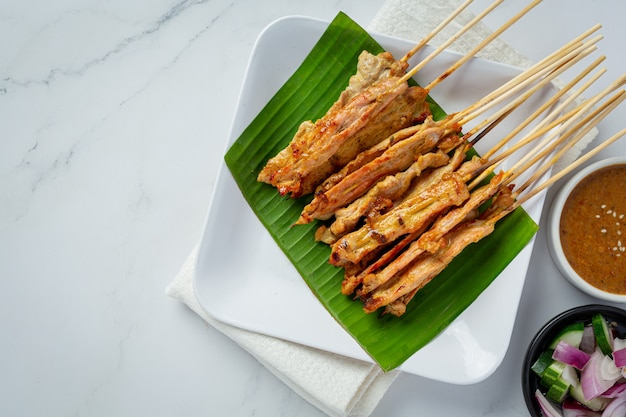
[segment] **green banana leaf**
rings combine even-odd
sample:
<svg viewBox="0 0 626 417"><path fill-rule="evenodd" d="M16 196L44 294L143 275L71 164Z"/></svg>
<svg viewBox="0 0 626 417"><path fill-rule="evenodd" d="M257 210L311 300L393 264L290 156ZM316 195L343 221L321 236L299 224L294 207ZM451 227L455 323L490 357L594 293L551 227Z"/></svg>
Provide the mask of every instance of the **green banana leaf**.
<svg viewBox="0 0 626 417"><path fill-rule="evenodd" d="M380 366L385 371L396 368L435 337L472 303L527 244L535 234L538 228L534 221L520 208L501 220L492 234L481 241L468 247L440 274L417 294L402 317L364 313L361 302L341 294L340 287L344 271L329 264L330 247L314 241L314 233L319 224L292 227L309 198L291 199L280 196L274 187L256 181L257 175L267 161L288 144L302 121L315 120L322 116L346 86L349 78L355 72L358 56L363 49L377 54L383 49L369 34L343 13L339 13L301 65L237 139L225 155L225 161L246 200L265 227L299 272L310 288L327 310ZM437 104L431 101L434 118L441 118L446 114Z"/></svg>

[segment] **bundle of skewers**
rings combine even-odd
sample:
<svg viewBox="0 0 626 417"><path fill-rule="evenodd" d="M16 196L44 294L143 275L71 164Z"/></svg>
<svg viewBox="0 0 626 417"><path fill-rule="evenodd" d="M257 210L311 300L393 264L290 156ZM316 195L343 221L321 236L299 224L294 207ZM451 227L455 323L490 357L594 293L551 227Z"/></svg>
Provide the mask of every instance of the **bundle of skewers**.
<svg viewBox="0 0 626 417"><path fill-rule="evenodd" d="M302 123L290 144L266 163L257 180L276 186L280 194L296 198L313 193L313 199L303 210L295 225L321 221L315 239L331 246L330 264L345 269L341 292L359 298L368 314L384 307L384 312L400 316L416 293L439 274L466 247L492 233L498 221L560 179L626 133L626 129L617 133L550 178L551 167L607 115L624 100L624 75L591 98L583 99L583 93L603 75L604 69L597 69L605 57L598 57L562 88L553 90L553 95L482 156L473 151L475 145L530 97L549 86L560 76L596 51L598 24L473 104L440 120L434 120L426 100L431 91L537 4L539 0L534 1L425 87L410 85L409 80L501 2L497 0L409 71L409 60L472 2L468 0L403 57L396 61L389 52L373 55L365 51L360 55L356 73L335 103L321 119ZM513 154L522 155L508 169L500 169ZM527 172L532 172L518 185L514 184ZM464 132L464 127L473 121L475 126Z"/></svg>

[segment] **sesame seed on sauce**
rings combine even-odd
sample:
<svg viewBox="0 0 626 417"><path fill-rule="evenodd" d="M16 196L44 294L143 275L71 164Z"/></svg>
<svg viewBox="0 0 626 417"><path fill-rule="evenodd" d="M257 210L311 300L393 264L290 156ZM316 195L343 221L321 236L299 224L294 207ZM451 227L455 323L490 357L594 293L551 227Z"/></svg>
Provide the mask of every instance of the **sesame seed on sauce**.
<svg viewBox="0 0 626 417"><path fill-rule="evenodd" d="M574 270L584 279L597 287L613 293L626 294L626 257L621 256L626 250L621 238L623 228L621 222L626 212L626 165L615 165L598 171L583 179L570 194L563 209L560 224L561 243L566 257Z"/></svg>

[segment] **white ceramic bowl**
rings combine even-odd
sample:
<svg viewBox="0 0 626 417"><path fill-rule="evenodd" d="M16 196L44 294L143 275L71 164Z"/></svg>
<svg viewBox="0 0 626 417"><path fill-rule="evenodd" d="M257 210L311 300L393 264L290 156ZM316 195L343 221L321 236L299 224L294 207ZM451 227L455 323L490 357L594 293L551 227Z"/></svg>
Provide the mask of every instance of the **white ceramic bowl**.
<svg viewBox="0 0 626 417"><path fill-rule="evenodd" d="M561 272L571 283L584 292L599 299L612 302L626 303L626 295L610 293L599 289L593 286L581 277L572 267L569 263L565 255L561 245L560 234L560 221L563 208L565 203L571 192L584 178L598 170L607 167L615 165L626 165L626 157L615 157L602 160L594 163L584 168L569 180L560 190L555 197L550 210L548 219L547 230L548 243L551 255L555 263Z"/></svg>

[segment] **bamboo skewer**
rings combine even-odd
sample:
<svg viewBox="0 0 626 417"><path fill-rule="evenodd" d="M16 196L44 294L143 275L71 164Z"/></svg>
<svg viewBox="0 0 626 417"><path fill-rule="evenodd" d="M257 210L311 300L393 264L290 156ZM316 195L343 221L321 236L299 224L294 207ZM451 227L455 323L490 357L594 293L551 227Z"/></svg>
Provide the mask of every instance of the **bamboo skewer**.
<svg viewBox="0 0 626 417"><path fill-rule="evenodd" d="M605 117L613 111L626 97L626 92L622 91L615 94L601 106L580 120L576 125L566 132L561 134L558 139L550 142L548 147L543 142L537 146L508 170L506 177L506 183L510 183L531 167L535 165L549 153L553 152L560 145L565 144L548 162L539 167L523 185L517 188L515 195L521 194L534 182L543 175L572 147ZM566 119L569 122L574 122L588 110L589 102L578 107L576 112ZM534 191L525 201L550 185L555 180L551 180ZM554 132L548 140L557 135L570 126L565 122L558 131ZM614 89L609 88L597 96L598 99L602 98ZM469 188L473 188L481 178L477 177ZM563 169L569 172L578 165L574 165ZM568 140L573 134L574 138ZM593 105L597 100L592 101Z"/></svg>
<svg viewBox="0 0 626 417"><path fill-rule="evenodd" d="M493 172L500 163L509 156L546 133L574 115L578 110L578 108L573 109L564 116L555 120L555 117L560 114L571 102L577 98L594 82L602 75L604 74L605 70L600 70L594 77L573 93L542 120L524 137L507 150L493 157L494 153L507 143L527 125L528 119L521 123L519 127L515 129L487 152L482 157L489 161L487 168L470 184L470 190L477 185L488 175ZM569 83L542 106L539 110L550 107L568 91L574 86L575 82L580 80L597 62L597 61L580 74L576 79ZM528 118L536 118L536 113L543 113L538 111Z"/></svg>
<svg viewBox="0 0 626 417"><path fill-rule="evenodd" d="M598 113L598 109L579 122L579 117L587 112L602 99L623 85L624 81L623 77L617 80L595 96L583 103L563 117L559 119L554 123L548 125L537 131L532 133L531 136L540 136L544 134L548 131L554 129L541 143L517 162L510 170L516 171L529 160L535 157L537 153L545 155L547 153L545 145L550 142L553 138L560 134L578 121L578 122L573 129L578 130L587 123ZM554 126L557 122L559 126ZM610 101L617 98L613 97ZM543 147L544 151L540 151Z"/></svg>
<svg viewBox="0 0 626 417"><path fill-rule="evenodd" d="M588 86L599 78L606 71L599 71L589 83L569 96L567 100L557 107L532 129L525 138L521 139L508 149L492 158L495 152L507 143L525 127L528 125L528 119L522 123L508 135L491 148L482 157L489 161L488 166L470 185L470 190L477 185L488 175L493 172L500 163L509 156L527 145L531 142L537 139L537 137L546 133L546 130L539 130L545 127L545 122L552 121L551 127L558 125L559 122L555 123L552 118L561 113L563 107L567 106L570 100L577 99ZM539 110L544 110L558 101L563 94L571 88L571 83L556 94L542 106ZM536 118L536 113L543 113L538 111L530 117Z"/></svg>
<svg viewBox="0 0 626 417"><path fill-rule="evenodd" d="M482 99L466 109L465 112L469 113L474 109L479 108L489 103L514 88L522 82L531 77L536 76L538 71L545 71L547 66L556 61L561 57L572 53L572 51L581 51L585 49L582 42L586 38L599 29L600 25L596 25L551 54L527 69L497 89L493 91ZM603 38L599 36L586 43L587 46L591 46Z"/></svg>
<svg viewBox="0 0 626 417"><path fill-rule="evenodd" d="M467 0L462 4L458 8L436 27L429 33L417 44L401 58L401 61L406 62L422 48L440 32L455 18L473 2L473 0Z"/></svg>
<svg viewBox="0 0 626 417"><path fill-rule="evenodd" d="M432 53L425 58L412 69L405 74L399 81L399 83L407 82L411 78L438 55L459 38L495 8L503 2L503 0L495 0L492 4L475 17L441 45L435 49Z"/></svg>
<svg viewBox="0 0 626 417"><path fill-rule="evenodd" d="M572 88L577 84L602 62L607 57L603 56L595 61L584 70L575 78L558 91L553 97L538 108L531 116L532 120L536 119L542 113L554 105ZM555 113L560 113L561 110L569 105L574 100L581 95L584 90L585 90L605 73L607 69L602 69L590 80L582 87L572 94L555 109ZM488 159L503 147L499 143L487 151L482 157ZM515 136L527 126L529 118L510 132L507 136ZM547 117L539 123L536 128L544 126L551 118Z"/></svg>
<svg viewBox="0 0 626 417"><path fill-rule="evenodd" d="M454 116L451 122L456 122L462 125L477 117L482 113L526 88L540 77L545 76L542 81L523 95L518 97L510 104L466 133L466 137L471 137L480 130L484 128L489 130L529 97L550 82L558 75L582 59L595 50L593 44L602 38L598 37L575 47L573 45L580 42L582 37L592 33L597 29L594 27L556 51L551 55L520 74L502 86ZM556 100L552 102L545 104L536 112L534 118L553 105ZM495 146L498 148L502 146L515 135L507 135L507 139ZM602 59L599 59L587 69L587 72L600 63ZM523 127L516 129L516 133L522 130ZM561 95L568 89L567 87L559 94ZM568 83L568 87L576 83ZM525 121L527 125L532 119ZM475 144L476 140L471 143Z"/></svg>
<svg viewBox="0 0 626 417"><path fill-rule="evenodd" d="M528 168L538 162L549 153L553 151L559 145L565 142L565 144L552 158L535 172L523 185L518 188L518 193L522 193L536 180L555 164L566 152L603 119L615 109L626 97L626 92L622 91L613 95L608 101L586 117L567 132L562 134L562 137L552 145L538 153L528 161L527 166L522 166L518 171L512 170L513 174L508 181L512 181ZM572 135L575 137L567 142L564 141ZM577 166L575 164L573 168L567 167L568 172Z"/></svg>
<svg viewBox="0 0 626 417"><path fill-rule="evenodd" d="M542 191L578 167L604 149L625 135L626 135L626 127L588 152L569 165L561 171L540 185L536 187L528 194L518 200L518 205L521 205L541 191Z"/></svg>
<svg viewBox="0 0 626 417"><path fill-rule="evenodd" d="M480 123L469 132L470 135L482 129L494 119L498 120L500 117L505 116L525 102L529 98L552 81L559 75L587 56L591 51L586 50L574 55L569 59L569 55L563 59L568 59L565 63L558 65L561 60L554 64L557 68L550 72L541 80L533 86L528 89L525 93L518 96L506 106L501 109L492 117ZM553 104L553 100L549 100L536 111L527 118L513 133L504 138L512 137L524 128L544 111ZM465 119L463 119L461 124L465 124L473 118L478 116L482 112L487 110L490 106L472 114ZM520 83L521 88L525 88L527 83ZM490 103L492 106L500 100L495 100ZM503 96L503 100L507 98L508 94ZM516 91L512 90L510 94L513 95Z"/></svg>
<svg viewBox="0 0 626 417"><path fill-rule="evenodd" d="M553 62L544 60L543 65L546 67L526 78L523 73L518 77L522 79L515 85L519 88L508 90L497 99L492 100L488 103L490 107L516 93L518 89L526 88L529 83L533 82L538 75L548 72L546 76L522 95L517 97L513 101L493 115L466 133L466 137L470 137L480 130L485 129L480 135L469 144L474 145L483 135L487 133L497 124L531 96L542 88L563 72L592 52L593 49L584 44L578 48L571 50L565 55L553 54L559 58ZM502 158L497 159L493 161L489 161L491 155L509 141L518 133L547 109L553 106L556 101L601 62L604 58L600 58L587 68L573 81L568 84L526 119L512 132L500 141L483 157L488 163L486 171L473 181L469 188L472 189L490 173ZM478 110L461 120L461 125L486 110L486 107ZM534 140L539 136L535 136L528 140L519 141L525 146L530 140ZM462 112L456 115L461 117L466 112ZM582 92L575 93L574 98ZM516 145L516 150L522 145ZM593 82L598 78L594 77Z"/></svg>
<svg viewBox="0 0 626 417"><path fill-rule="evenodd" d="M558 74L558 70L562 65L570 66L577 62L594 51L596 47L592 43L596 42L600 39L596 38L564 54L555 54L554 60L544 62L541 67L535 68L523 72L484 98L473 104L463 111L458 113L455 117L455 121L463 125L474 119L489 109L514 96L542 77L555 78L555 70Z"/></svg>
<svg viewBox="0 0 626 417"><path fill-rule="evenodd" d="M553 152L560 145L565 144L559 151L554 154L548 162L544 164L521 186L517 188L515 195L519 195L541 176L545 174L561 157L594 127L626 99L626 92L622 90L614 94L602 105L583 117L596 103L625 84L625 77L623 76L588 101L583 103L563 117L542 129L534 132L524 139L527 143L530 137L541 135L554 128L554 124L559 124L559 129L552 132L550 136L532 150L512 167L508 171L506 183L510 183L521 175L521 174L535 165L549 153ZM624 131L622 133L614 136L568 166L560 172L539 186L535 187L518 205L526 201L577 167L592 156L622 136ZM551 140L556 136L560 137L556 140ZM569 127L576 122L575 126ZM547 146L545 142L550 142ZM569 128L566 132L562 132ZM572 139L568 140L573 135Z"/></svg>
<svg viewBox="0 0 626 417"><path fill-rule="evenodd" d="M453 73L457 69L461 66L468 60L475 56L478 51L479 51L519 20L532 9L539 4L542 0L534 0L532 2L516 15L499 28L493 32L471 51L458 61L435 80L430 83L425 89L430 90L435 86Z"/></svg>

